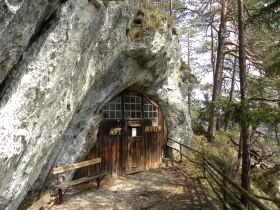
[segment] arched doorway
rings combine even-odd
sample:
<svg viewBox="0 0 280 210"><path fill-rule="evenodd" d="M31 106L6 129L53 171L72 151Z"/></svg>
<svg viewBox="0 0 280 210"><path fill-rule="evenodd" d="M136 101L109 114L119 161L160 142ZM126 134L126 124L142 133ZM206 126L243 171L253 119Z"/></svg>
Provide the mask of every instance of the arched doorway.
<svg viewBox="0 0 280 210"><path fill-rule="evenodd" d="M165 153L167 138L167 130L164 121L164 119L159 106L147 96L133 92L124 91L118 95L112 100L104 106L102 111L103 119L100 123L97 141L90 151L86 158L89 159L101 157L102 161L101 166L98 168L92 167L79 172L81 176L91 175L95 173L99 170L109 171L111 176L116 176L126 174L134 173L156 167L161 163Z"/></svg>

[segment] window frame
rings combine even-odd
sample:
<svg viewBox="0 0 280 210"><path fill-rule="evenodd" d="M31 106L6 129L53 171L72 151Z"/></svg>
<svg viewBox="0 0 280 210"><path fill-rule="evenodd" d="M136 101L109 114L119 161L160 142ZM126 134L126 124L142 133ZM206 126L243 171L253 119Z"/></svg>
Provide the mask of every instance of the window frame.
<svg viewBox="0 0 280 210"><path fill-rule="evenodd" d="M122 119L129 120L158 120L159 114L159 106L149 98L143 94L139 94L131 92L123 92L111 100L103 106L102 111L102 118L105 120L118 120ZM129 115L128 116L125 114L129 113ZM106 114L109 117L105 117Z"/></svg>
<svg viewBox="0 0 280 210"><path fill-rule="evenodd" d="M148 98L147 97L143 97L143 112L144 114L143 119L151 119L153 120L158 119L158 115L159 116L158 114L159 112L158 107L159 109L158 105L157 105L152 101ZM148 110L145 110L145 106L149 107L148 108ZM147 112L148 116L148 117L145 116ZM146 101L149 103L145 104L145 102ZM152 114L152 117L150 117L150 114ZM156 115L154 118L153 115L156 114ZM152 107L151 109L150 111L150 107Z"/></svg>
<svg viewBox="0 0 280 210"><path fill-rule="evenodd" d="M141 96L137 95L134 95L124 94L124 99L123 103L124 109L124 118L127 119L143 119L143 115L142 101L143 101ZM129 113L129 116L127 117L126 113ZM125 99L129 98L129 100L128 101ZM130 108L127 108L128 107ZM133 107L135 108L132 108ZM140 115L137 115L138 114Z"/></svg>
<svg viewBox="0 0 280 210"><path fill-rule="evenodd" d="M115 120L118 119L122 119L122 100L121 96L118 96L116 97L112 100L110 101L106 104L104 106L102 110L102 118L105 119L111 119ZM109 117L104 117L105 112L107 112ZM114 117L112 117L111 114L112 113L114 112ZM120 108L118 109L117 110L117 106L118 104ZM114 106L114 109L111 109L111 106ZM117 116L118 114L117 113L121 114L119 116L118 118ZM117 100L119 101L116 101Z"/></svg>

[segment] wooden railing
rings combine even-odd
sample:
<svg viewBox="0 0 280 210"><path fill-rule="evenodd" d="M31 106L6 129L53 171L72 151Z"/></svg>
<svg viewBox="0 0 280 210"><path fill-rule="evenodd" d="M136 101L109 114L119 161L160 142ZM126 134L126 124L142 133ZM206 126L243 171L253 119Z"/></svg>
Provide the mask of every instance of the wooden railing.
<svg viewBox="0 0 280 210"><path fill-rule="evenodd" d="M194 160L185 154L184 154L179 150L170 145L168 145L171 149L175 150L188 160L193 163L199 166L203 173L204 177L207 181L215 194L220 201L223 205L223 209L239 209L244 210L248 209L241 203L241 195L245 197L250 202L252 206L257 208L261 210L267 210L271 209L258 200L260 199L270 201L271 201L278 205L280 204L280 199L274 198L269 198L261 196L254 195L244 189L238 184L237 184L228 176L227 171L222 171L213 163L207 159L205 155L201 152L194 149L186 145L171 139L168 139L169 141L179 145L190 151L195 152L198 156L197 160Z"/></svg>

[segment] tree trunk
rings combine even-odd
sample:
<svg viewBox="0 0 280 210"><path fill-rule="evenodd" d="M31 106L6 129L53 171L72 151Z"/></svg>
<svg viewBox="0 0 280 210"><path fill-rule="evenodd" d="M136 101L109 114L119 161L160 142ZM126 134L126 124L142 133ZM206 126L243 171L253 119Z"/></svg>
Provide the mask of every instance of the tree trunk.
<svg viewBox="0 0 280 210"><path fill-rule="evenodd" d="M215 70L215 63L216 65L215 56L214 41L214 30L212 25L214 21L214 17L212 15L211 22L211 62L213 74L213 78L214 78ZM212 2L210 2L210 14L212 11Z"/></svg>
<svg viewBox="0 0 280 210"><path fill-rule="evenodd" d="M218 35L218 46L217 51L216 66L214 74L213 88L212 97L212 101L210 106L209 117L207 134L207 138L209 142L215 142L216 135L217 113L217 105L220 96L222 79L223 69L222 70L224 59L225 37L226 30L227 14L227 9L228 1L230 0L225 0L222 5L221 16L220 25Z"/></svg>
<svg viewBox="0 0 280 210"><path fill-rule="evenodd" d="M191 94L192 88L189 84L188 91L188 108L189 114L191 117ZM188 49L187 60L187 64L190 68L190 53L191 49L190 42L190 33L188 30Z"/></svg>
<svg viewBox="0 0 280 210"><path fill-rule="evenodd" d="M236 165L236 173L237 175L240 167L240 164L242 156L242 145L243 143L241 137L239 142L238 149L238 155Z"/></svg>
<svg viewBox="0 0 280 210"><path fill-rule="evenodd" d="M234 57L233 69L232 70L231 86L229 97L229 103L231 103L232 102L234 90L235 84L236 78L235 80L236 70L237 59L238 58ZM228 130L228 128L229 120L226 120L225 125L225 132L229 131Z"/></svg>
<svg viewBox="0 0 280 210"><path fill-rule="evenodd" d="M173 11L172 4L173 4L172 0L170 0L169 4L170 2L170 15L172 15L172 9Z"/></svg>
<svg viewBox="0 0 280 210"><path fill-rule="evenodd" d="M246 110L248 106L247 107L246 96L247 92L246 71L246 61L245 48L244 29L243 4L243 0L238 0L238 29L239 35L238 33L239 43L239 58L240 90L241 102L240 102L243 107L243 110ZM240 140L242 143L242 162L241 183L242 187L249 192L250 192L250 163L249 140L249 126L247 121L243 118L241 118L240 126L241 126L240 136ZM247 209L251 209L250 204L250 203L246 197L242 195L241 198L242 203L246 206Z"/></svg>

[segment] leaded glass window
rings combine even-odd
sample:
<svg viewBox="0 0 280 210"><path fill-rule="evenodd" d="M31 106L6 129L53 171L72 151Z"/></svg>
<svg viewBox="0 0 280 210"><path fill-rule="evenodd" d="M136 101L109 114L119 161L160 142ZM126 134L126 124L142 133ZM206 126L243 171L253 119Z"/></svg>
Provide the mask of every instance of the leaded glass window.
<svg viewBox="0 0 280 210"><path fill-rule="evenodd" d="M137 96L131 96L125 95L124 100L124 110L125 118L142 118L141 100L141 97Z"/></svg>
<svg viewBox="0 0 280 210"><path fill-rule="evenodd" d="M151 102L146 99L144 99L144 118L152 118L154 119L158 117L157 108L156 106L151 103Z"/></svg>
<svg viewBox="0 0 280 210"><path fill-rule="evenodd" d="M103 111L103 118L112 119L118 119L122 118L121 109L121 97L117 97L117 98L111 101L104 106Z"/></svg>

